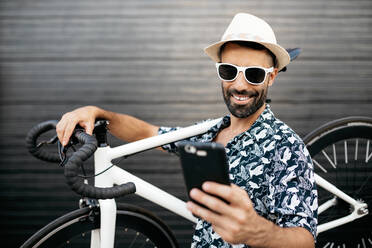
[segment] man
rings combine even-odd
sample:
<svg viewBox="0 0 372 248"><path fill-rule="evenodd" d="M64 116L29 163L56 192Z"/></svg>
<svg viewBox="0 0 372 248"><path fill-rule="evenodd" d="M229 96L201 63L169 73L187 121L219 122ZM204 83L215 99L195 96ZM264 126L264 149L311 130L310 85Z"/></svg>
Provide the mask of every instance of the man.
<svg viewBox="0 0 372 248"><path fill-rule="evenodd" d="M193 238L192 247L233 247L262 247L314 247L317 219L317 194L314 181L311 159L302 141L287 125L275 118L269 107L265 102L268 89L273 83L279 71L289 63L289 54L277 44L274 33L269 25L261 19L249 14L236 14L220 41L206 48L206 53L216 62L217 72L221 81L224 100L231 114L224 117L222 121L212 128L205 134L192 138L193 141L218 142L225 146L230 166L230 177L232 184L228 186L210 182L203 183L203 191L193 189L190 193L191 197L209 208L208 210L191 202L187 202L188 209L195 215L200 217ZM176 128L158 127L127 115L110 112L93 106L87 106L65 114L57 125L58 136L62 143L66 144L76 124L80 124L88 133L92 133L93 125L97 117L109 120L109 129L112 134L129 142L171 131ZM177 150L176 144L163 145L163 149L173 152ZM211 195L219 196L227 201L225 202Z"/></svg>

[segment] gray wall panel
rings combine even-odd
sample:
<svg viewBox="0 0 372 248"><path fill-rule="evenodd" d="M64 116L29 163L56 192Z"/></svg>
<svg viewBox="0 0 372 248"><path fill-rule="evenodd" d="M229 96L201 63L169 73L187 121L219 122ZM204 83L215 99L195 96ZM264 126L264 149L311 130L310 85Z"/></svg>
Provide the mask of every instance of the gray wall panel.
<svg viewBox="0 0 372 248"><path fill-rule="evenodd" d="M77 207L78 196L71 192L65 182L62 169L57 166L37 161L28 154L24 145L25 134L36 123L49 119L59 119L63 113L84 105L93 104L115 111L131 114L158 125L185 126L206 118L213 118L225 115L226 109L221 99L220 87L213 63L203 53L202 48L218 40L234 14L243 11L261 16L273 26L280 44L285 47L301 47L303 51L298 60L289 66L288 72L281 74L269 92L275 114L303 136L318 126L333 119L351 115L371 115L372 97L372 0L347 1L324 0L304 1L290 0L244 1L152 1L44 0L5 0L0 2L0 193L2 200L0 215L0 237L3 247L16 247L35 231L58 216ZM186 199L180 166L177 157L157 151L150 151L124 160L121 166L179 197ZM119 201L135 202L154 211L170 225L182 247L189 247L192 231L192 224L146 201L132 196ZM123 143L111 136L113 146Z"/></svg>

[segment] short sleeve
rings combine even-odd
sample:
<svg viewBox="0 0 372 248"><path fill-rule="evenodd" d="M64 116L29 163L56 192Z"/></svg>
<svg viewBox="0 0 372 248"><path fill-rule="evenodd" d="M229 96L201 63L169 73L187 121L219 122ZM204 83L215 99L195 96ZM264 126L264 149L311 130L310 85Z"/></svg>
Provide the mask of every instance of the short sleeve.
<svg viewBox="0 0 372 248"><path fill-rule="evenodd" d="M294 136L284 139L277 147L273 160L273 172L270 177L269 196L271 200L269 208L269 218L278 225L284 227L302 227L308 230L316 239L317 217L317 209L318 207L316 186L313 171L313 167L311 158L302 140Z"/></svg>
<svg viewBox="0 0 372 248"><path fill-rule="evenodd" d="M161 146L164 150L169 152L172 153L177 153L177 147L175 143L175 142L167 144ZM158 131L158 135L164 134L169 132L178 130L181 128L179 127L159 127Z"/></svg>
<svg viewBox="0 0 372 248"><path fill-rule="evenodd" d="M211 142L215 136L221 125L221 122L220 122L208 131L204 133L185 139L186 140L194 142ZM177 144L179 142L174 142L162 146L163 149L169 152L178 154L177 153L178 149ZM164 134L167 133L181 129L181 127L160 127L158 130L158 135ZM200 124L208 120L206 120L193 124L195 125Z"/></svg>

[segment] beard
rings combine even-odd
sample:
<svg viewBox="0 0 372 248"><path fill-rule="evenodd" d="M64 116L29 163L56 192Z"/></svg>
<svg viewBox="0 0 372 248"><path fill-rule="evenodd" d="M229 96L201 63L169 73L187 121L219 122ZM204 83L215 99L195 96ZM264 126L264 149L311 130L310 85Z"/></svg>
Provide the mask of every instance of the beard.
<svg viewBox="0 0 372 248"><path fill-rule="evenodd" d="M259 91L238 91L234 89L231 89L225 90L222 83L222 91L224 99L224 101L228 109L232 115L238 118L246 118L253 114L264 105L267 96L268 86L265 87ZM243 105L242 105L231 103L231 98L233 94L244 95L254 99L249 104Z"/></svg>

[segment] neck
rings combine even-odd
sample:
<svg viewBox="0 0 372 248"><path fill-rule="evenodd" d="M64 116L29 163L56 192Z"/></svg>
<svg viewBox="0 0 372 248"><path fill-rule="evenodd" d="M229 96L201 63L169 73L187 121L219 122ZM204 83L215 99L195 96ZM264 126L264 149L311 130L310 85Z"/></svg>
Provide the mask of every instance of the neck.
<svg viewBox="0 0 372 248"><path fill-rule="evenodd" d="M231 122L229 128L231 133L235 136L249 129L258 118L264 110L266 106L266 104L263 104L255 113L245 118L239 118L232 115L231 116Z"/></svg>

